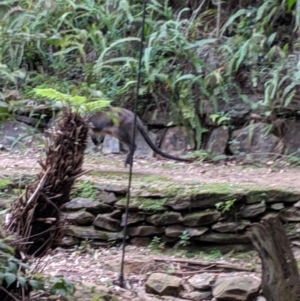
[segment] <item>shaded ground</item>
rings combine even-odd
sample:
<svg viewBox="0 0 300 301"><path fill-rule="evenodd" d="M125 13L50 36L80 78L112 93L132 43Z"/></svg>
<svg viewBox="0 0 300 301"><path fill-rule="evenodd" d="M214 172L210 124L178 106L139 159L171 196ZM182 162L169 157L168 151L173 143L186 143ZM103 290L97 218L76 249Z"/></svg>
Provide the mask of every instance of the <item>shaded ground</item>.
<svg viewBox="0 0 300 301"><path fill-rule="evenodd" d="M243 184L259 186L278 187L286 188L296 190L300 190L300 168L280 167L273 162L256 167L249 165L238 165L233 162L225 163L221 163L216 165L207 163L191 163L189 164L157 159L146 160L142 159L135 159L133 171L134 173L133 179L137 179L140 176L152 176L154 181L158 181L163 178L171 180L175 182L193 182L194 184L213 183ZM115 155L103 156L99 154L86 157L84 167L92 172L83 177L92 178L97 181L98 178L105 177L109 174L117 175L117 180L124 180L125 185L129 168L123 166L124 155ZM40 153L14 154L4 152L0 154L0 174L34 174L40 169L37 161L43 157Z"/></svg>

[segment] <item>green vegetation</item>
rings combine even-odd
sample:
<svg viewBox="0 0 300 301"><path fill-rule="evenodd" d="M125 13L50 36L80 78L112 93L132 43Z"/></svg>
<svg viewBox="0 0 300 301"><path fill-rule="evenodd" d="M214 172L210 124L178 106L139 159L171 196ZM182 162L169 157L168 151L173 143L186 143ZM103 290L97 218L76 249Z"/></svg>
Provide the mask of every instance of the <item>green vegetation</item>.
<svg viewBox="0 0 300 301"><path fill-rule="evenodd" d="M32 274L32 272L29 265L16 258L14 249L10 246L10 242L9 238L4 239L0 238L0 279L3 291L6 287L11 293L22 296L22 289L27 292L34 291L39 292L41 296L46 296L46 295L54 297L55 295L68 296L73 295L74 291L75 291L74 284L67 280L59 276L51 278L42 276L39 274Z"/></svg>
<svg viewBox="0 0 300 301"><path fill-rule="evenodd" d="M0 179L0 190L3 191L4 189L8 189L8 187L12 185L12 181L9 179Z"/></svg>
<svg viewBox="0 0 300 301"><path fill-rule="evenodd" d="M231 104L238 100L248 105L272 126L275 115L282 115L298 96L300 68L292 54L300 50L300 38L297 33L300 25L300 5L298 0L275 0L247 2L222 4L217 6L212 0L201 3L197 0L188 6L188 1L160 1L150 0L147 5L145 32L145 45L142 61L142 81L138 111L141 115L146 108L152 110L154 120L160 110L166 110L171 114L172 122L184 125L188 131L189 137L196 141L196 149L200 149L205 134L209 129L208 121L215 125L227 124L233 130L235 110ZM6 0L1 3L0 13L1 21L2 45L0 52L0 78L3 90L0 94L0 116L5 119L12 112L43 118L60 107L58 101L80 101L110 100L112 104L131 108L133 103L138 65L138 46L140 41L142 8L142 1L96 1L84 0L79 3L73 0L65 2L54 0L47 4L30 0L15 2ZM4 92L16 88L21 94L21 100L8 100ZM246 95L250 93L264 95L256 102L250 102ZM41 112L41 99L48 110ZM38 103L26 102L22 99L38 100Z"/></svg>
<svg viewBox="0 0 300 301"><path fill-rule="evenodd" d="M179 245L180 246L186 247L190 242L191 237L188 231L186 230L184 230L180 236Z"/></svg>
<svg viewBox="0 0 300 301"><path fill-rule="evenodd" d="M223 214L230 211L234 206L236 201L236 199L232 199L232 200L223 201L223 202L216 203L216 206L217 210L218 210Z"/></svg>
<svg viewBox="0 0 300 301"><path fill-rule="evenodd" d="M95 184L88 180L84 180L82 181L78 181L73 191L71 196L74 197L80 197L87 198L96 199L98 190L94 187L94 185Z"/></svg>
<svg viewBox="0 0 300 301"><path fill-rule="evenodd" d="M150 244L149 243L149 247L152 251L153 252L157 252L163 249L164 249L165 243L162 242L160 237L154 236Z"/></svg>

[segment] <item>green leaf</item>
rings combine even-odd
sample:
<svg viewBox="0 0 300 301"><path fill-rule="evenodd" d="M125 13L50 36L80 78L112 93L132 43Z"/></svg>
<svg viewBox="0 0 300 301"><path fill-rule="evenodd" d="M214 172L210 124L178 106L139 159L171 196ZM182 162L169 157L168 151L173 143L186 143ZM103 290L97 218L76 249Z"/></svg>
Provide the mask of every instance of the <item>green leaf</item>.
<svg viewBox="0 0 300 301"><path fill-rule="evenodd" d="M294 31L297 31L299 29L300 21L300 0L297 0L296 3L295 19L295 24Z"/></svg>
<svg viewBox="0 0 300 301"><path fill-rule="evenodd" d="M296 0L288 0L287 3L287 8L289 12L290 12L293 7L296 3L296 2L300 2Z"/></svg>
<svg viewBox="0 0 300 301"><path fill-rule="evenodd" d="M235 14L230 17L224 25L220 33L222 36L223 34L227 28L229 26L233 24L236 19L243 15L250 13L250 10L245 9L242 9L238 10Z"/></svg>
<svg viewBox="0 0 300 301"><path fill-rule="evenodd" d="M25 286L27 282L25 277L21 276L18 276L17 279L20 285L23 287Z"/></svg>
<svg viewBox="0 0 300 301"><path fill-rule="evenodd" d="M110 46L105 49L100 55L97 61L98 62L102 62L104 57L106 54L108 52L113 48L118 45L121 44L126 43L124 42L140 41L140 38L132 37L126 37L128 38L123 38L116 41L110 44Z"/></svg>
<svg viewBox="0 0 300 301"><path fill-rule="evenodd" d="M30 281L29 279L29 284L33 289L38 290L44 290L44 286L43 283L40 282L36 280L32 279Z"/></svg>
<svg viewBox="0 0 300 301"><path fill-rule="evenodd" d="M271 45L274 41L275 38L277 34L277 32L275 32L271 34L268 39L268 45Z"/></svg>
<svg viewBox="0 0 300 301"><path fill-rule="evenodd" d="M144 61L146 73L149 73L150 71L150 60L152 47L147 47L144 51Z"/></svg>
<svg viewBox="0 0 300 301"><path fill-rule="evenodd" d="M210 117L213 123L214 122L215 124L216 120L221 116L218 114L211 114Z"/></svg>
<svg viewBox="0 0 300 301"><path fill-rule="evenodd" d="M16 264L17 263L15 263L11 261L9 261L8 264L10 271L16 274L18 270L18 268Z"/></svg>
<svg viewBox="0 0 300 301"><path fill-rule="evenodd" d="M185 50L191 49L195 47L202 47L207 44L215 43L218 40L216 39L203 39L201 40L188 45L183 48Z"/></svg>
<svg viewBox="0 0 300 301"><path fill-rule="evenodd" d="M4 278L7 284L7 286L9 286L16 281L16 277L17 278L15 274L7 272L5 273L4 274Z"/></svg>

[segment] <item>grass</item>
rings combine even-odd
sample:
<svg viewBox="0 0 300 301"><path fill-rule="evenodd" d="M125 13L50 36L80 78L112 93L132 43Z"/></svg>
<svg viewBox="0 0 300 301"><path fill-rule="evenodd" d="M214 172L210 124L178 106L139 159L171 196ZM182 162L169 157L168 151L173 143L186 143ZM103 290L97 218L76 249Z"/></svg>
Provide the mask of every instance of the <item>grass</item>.
<svg viewBox="0 0 300 301"><path fill-rule="evenodd" d="M2 191L6 189L10 186L12 186L13 183L12 180L6 178L4 179L0 179L0 190L2 190Z"/></svg>

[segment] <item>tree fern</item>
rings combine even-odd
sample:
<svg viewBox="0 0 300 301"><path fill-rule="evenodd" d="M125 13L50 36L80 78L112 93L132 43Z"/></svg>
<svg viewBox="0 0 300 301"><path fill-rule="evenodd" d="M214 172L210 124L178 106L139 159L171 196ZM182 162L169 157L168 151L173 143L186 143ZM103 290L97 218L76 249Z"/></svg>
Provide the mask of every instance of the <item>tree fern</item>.
<svg viewBox="0 0 300 301"><path fill-rule="evenodd" d="M108 100L100 99L91 101L85 97L76 95L74 96L62 93L53 89L34 89L35 93L40 96L44 97L48 99L53 100L60 102L65 106L67 107L68 106L72 108L70 109L76 110L83 114L102 110L109 106L111 102Z"/></svg>

